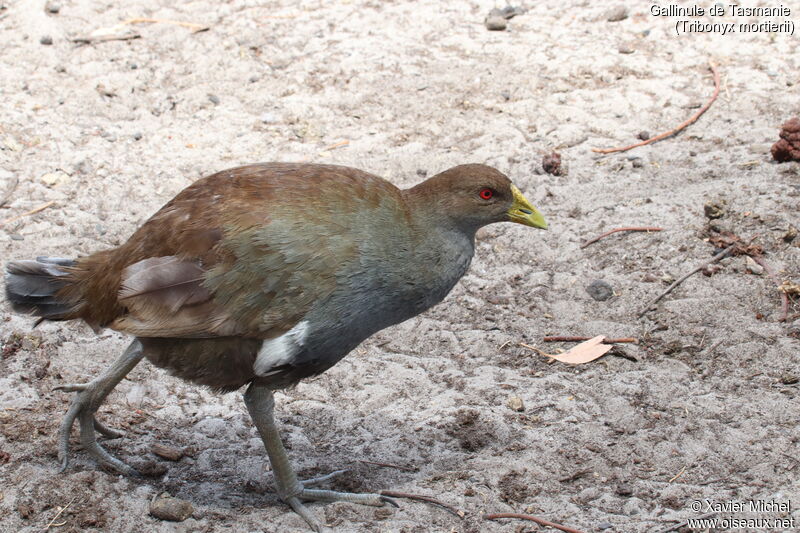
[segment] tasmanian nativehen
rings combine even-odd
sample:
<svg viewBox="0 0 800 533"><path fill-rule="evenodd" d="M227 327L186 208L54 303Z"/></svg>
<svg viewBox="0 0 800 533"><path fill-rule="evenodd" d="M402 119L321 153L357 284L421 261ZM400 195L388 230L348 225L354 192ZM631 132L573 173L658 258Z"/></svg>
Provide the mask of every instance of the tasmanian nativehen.
<svg viewBox="0 0 800 533"><path fill-rule="evenodd" d="M546 221L504 174L490 167L477 164L456 166L404 191L381 178L346 166L268 163L229 169L199 180L172 199L121 246L76 259L46 258L9 262L6 274L6 295L13 308L51 321L82 320L96 330L106 327L135 336L129 347L102 375L85 384L64 384L58 389L77 393L60 427L57 446L63 471L68 465L69 435L75 419L79 420L81 445L101 465L132 475L137 471L105 451L96 441L95 430L110 438L120 435L95 419L95 412L114 387L144 357L180 378L224 392L247 386L243 399L269 455L278 495L319 532L323 526L304 505L303 501L343 501L380 506L393 501L378 494L355 494L308 488L316 481L298 481L273 421L274 392L326 371L371 334L412 317L441 302L467 270L473 255L475 231L490 223L508 221L545 229Z"/></svg>

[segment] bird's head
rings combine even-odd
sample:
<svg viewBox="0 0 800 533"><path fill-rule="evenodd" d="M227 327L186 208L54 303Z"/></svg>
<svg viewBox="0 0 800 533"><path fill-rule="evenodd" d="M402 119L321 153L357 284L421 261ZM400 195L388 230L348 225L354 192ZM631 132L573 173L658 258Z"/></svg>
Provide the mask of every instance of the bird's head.
<svg viewBox="0 0 800 533"><path fill-rule="evenodd" d="M479 164L468 164L454 167L432 177L408 191L419 206L423 206L427 216L434 219L451 222L466 231L475 231L479 228L490 223L508 221L546 230L547 224L543 216L525 197L509 178L494 168Z"/></svg>

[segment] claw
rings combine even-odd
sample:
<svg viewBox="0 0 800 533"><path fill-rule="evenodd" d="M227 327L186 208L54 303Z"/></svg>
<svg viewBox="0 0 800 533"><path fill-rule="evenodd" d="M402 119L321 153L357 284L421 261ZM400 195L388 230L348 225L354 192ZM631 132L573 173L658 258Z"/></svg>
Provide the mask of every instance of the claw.
<svg viewBox="0 0 800 533"><path fill-rule="evenodd" d="M400 508L399 504L392 498L391 498L387 496L380 495L380 497L382 501L391 505L396 508Z"/></svg>

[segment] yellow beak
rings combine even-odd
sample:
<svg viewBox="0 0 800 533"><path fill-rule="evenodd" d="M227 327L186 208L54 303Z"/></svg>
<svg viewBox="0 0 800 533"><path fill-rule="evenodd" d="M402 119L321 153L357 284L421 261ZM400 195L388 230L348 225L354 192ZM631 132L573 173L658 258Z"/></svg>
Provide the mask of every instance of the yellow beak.
<svg viewBox="0 0 800 533"><path fill-rule="evenodd" d="M507 212L510 221L537 228L543 229L547 229L548 225L543 216L524 196L520 190L512 184L511 188L513 195L513 202L510 208Z"/></svg>

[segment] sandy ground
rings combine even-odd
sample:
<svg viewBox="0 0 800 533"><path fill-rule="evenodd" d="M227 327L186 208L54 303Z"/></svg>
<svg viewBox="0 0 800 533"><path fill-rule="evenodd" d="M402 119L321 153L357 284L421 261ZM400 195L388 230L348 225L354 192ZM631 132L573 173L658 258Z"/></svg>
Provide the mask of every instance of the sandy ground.
<svg viewBox="0 0 800 533"><path fill-rule="evenodd" d="M703 204L724 203L725 215L713 223L764 246L766 260L782 281L800 279L800 239L784 241L789 225L800 226L800 165L773 163L768 152L782 122L800 113L798 37L780 33L675 35L675 19L650 16L650 3L629 1L627 19L608 22L609 5L585 1L529 2L504 32L488 32L482 22L492 2L372 1L191 2L176 8L155 0L128 3L57 1L59 13L48 13L42 1L0 1L0 192L19 179L0 216L11 218L46 204L45 210L3 224L0 234L2 261L43 255L73 257L118 244L180 189L210 172L249 162L310 160L360 166L405 187L456 163L485 162L505 171L548 217L550 233L507 224L481 230L472 268L443 305L370 339L331 371L278 396L278 417L295 465L304 477L350 467L332 488L367 491L389 489L436 496L465 512L463 520L426 504L403 501L401 510L314 504L312 509L338 531L522 532L536 529L529 521L484 522L482 513L523 511L589 531L655 532L693 515L691 501L789 500L800 528L798 365L800 349L797 301L781 324L779 295L769 277L748 272L744 257L725 258L712 276L694 275L641 320L642 305L682 274L712 256ZM101 419L128 432L107 449L153 475L140 481L102 472L78 449L66 474L56 475L55 434L71 395L51 391L57 384L88 380L109 364L129 341L113 331L96 335L80 324L44 324L38 328L0 305L0 531L40 531L55 518L56 531L304 531L304 522L276 499L261 443L237 393L220 396L179 381L145 363L136 368L101 408ZM583 366L552 364L520 343L550 351L571 346L541 342L544 334L635 336L642 342ZM667 131L693 113L713 92L708 59L720 65L721 97L700 120L676 137L622 154L599 156L590 148L630 144L639 133ZM135 17L188 21L211 26L205 33L169 23L131 24L139 39L77 45L71 40ZM163 490L193 503L196 512L180 525L149 516L149 500ZM617 235L581 250L582 241L608 229L631 225L661 225L663 233ZM558 148L568 171L559 177L541 172L542 154ZM156 442L185 450L179 463L161 460L149 451ZM615 291L608 301L595 301L584 289L599 278ZM783 1L795 24L800 23L800 3ZM508 407L512 397L522 399L522 412Z"/></svg>

